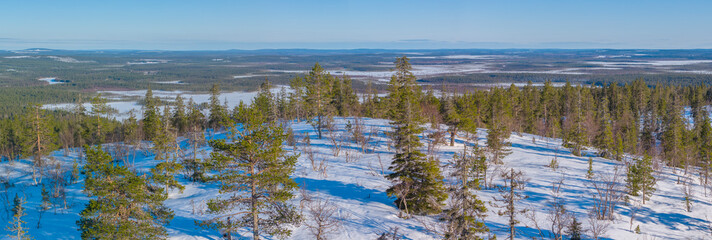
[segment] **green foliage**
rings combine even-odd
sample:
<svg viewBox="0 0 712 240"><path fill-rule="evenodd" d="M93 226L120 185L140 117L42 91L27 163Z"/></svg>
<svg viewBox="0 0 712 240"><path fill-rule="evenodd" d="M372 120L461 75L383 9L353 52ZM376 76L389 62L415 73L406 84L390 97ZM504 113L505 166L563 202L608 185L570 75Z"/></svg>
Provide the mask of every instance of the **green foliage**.
<svg viewBox="0 0 712 240"><path fill-rule="evenodd" d="M491 156L491 160L496 164L500 164L503 162L500 160L511 153L510 146L512 144L507 140L511 134L509 127L511 123L511 105L505 96L505 92L499 88L494 88L490 96L487 108L487 124L488 132L486 141L488 150Z"/></svg>
<svg viewBox="0 0 712 240"><path fill-rule="evenodd" d="M586 178L588 179L592 179L594 175L593 168L593 160L590 156L588 159L588 169L586 174Z"/></svg>
<svg viewBox="0 0 712 240"><path fill-rule="evenodd" d="M405 214L433 214L441 212L442 203L447 197L443 184L443 178L437 161L427 157L417 149L422 146L418 135L424 130L420 126L421 121L418 101L420 93L420 87L415 84L415 76L410 72L412 68L405 56L396 60L396 71L390 81L388 101L392 104L390 114L395 131L391 133L396 151L389 170L394 171L386 176L394 185L387 190L388 196L396 197L395 203L399 209L404 210Z"/></svg>
<svg viewBox="0 0 712 240"><path fill-rule="evenodd" d="M6 229L12 234L8 234L8 237L15 240L28 240L32 239L28 234L27 229L29 228L24 225L26 222L22 218L26 215L24 206L22 205L26 204L25 198L20 198L16 195L14 202L13 209L13 218L9 223L10 225Z"/></svg>
<svg viewBox="0 0 712 240"><path fill-rule="evenodd" d="M293 191L298 187L295 181L291 178L297 159L297 155L287 155L282 146L285 136L281 127L272 123L267 123L265 118L260 111L254 108L249 108L241 115L246 116L242 131L235 128L235 137L229 141L223 140L214 140L209 143L215 151L211 153L210 166L217 172L208 179L220 184L220 191L224 196L212 199L208 203L209 212L219 216L201 223L203 226L219 228L229 233L234 232L239 228L246 227L252 230L254 239L259 239L261 235L270 235L282 238L288 237L292 232L285 224L296 224L300 222L300 217L294 206L287 202L294 197ZM236 214L232 212L239 208L242 212ZM225 218L233 216L233 221L229 221Z"/></svg>
<svg viewBox="0 0 712 240"><path fill-rule="evenodd" d="M652 158L646 155L641 159L636 159L634 164L629 165L626 179L627 185L628 190L630 195L635 196L639 196L639 193L642 191L643 204L645 200L650 198L655 191L656 178L653 175L654 172L652 168Z"/></svg>
<svg viewBox="0 0 712 240"><path fill-rule="evenodd" d="M487 209L483 201L479 199L472 191L480 189L480 181L481 175L478 163L486 160L476 144L469 155L466 148L460 156L456 154L453 158L453 170L450 176L456 179L456 183L451 186L449 190L451 198L451 208L446 211L442 220L446 221L445 239L483 239L479 236L490 231L484 223L487 213Z"/></svg>
<svg viewBox="0 0 712 240"><path fill-rule="evenodd" d="M164 227L173 216L173 211L163 206L163 202L167 197L166 193L160 188L151 187L150 179L145 176L140 176L113 160L109 154L103 151L98 147L86 147L86 163L84 167L85 180L84 193L91 198L85 209L80 212L80 221L77 221L82 239L163 239L168 236Z"/></svg>
<svg viewBox="0 0 712 240"><path fill-rule="evenodd" d="M569 235L569 239L572 240L581 240L582 238L582 234L583 230L582 227L582 223L578 221L576 217L574 215L573 219L567 229L567 234Z"/></svg>

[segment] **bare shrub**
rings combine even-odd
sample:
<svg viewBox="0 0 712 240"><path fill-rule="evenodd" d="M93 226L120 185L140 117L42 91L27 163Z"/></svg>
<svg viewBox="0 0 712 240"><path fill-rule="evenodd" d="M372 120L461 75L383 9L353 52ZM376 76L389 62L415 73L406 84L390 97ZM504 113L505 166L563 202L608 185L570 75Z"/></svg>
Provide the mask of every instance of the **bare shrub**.
<svg viewBox="0 0 712 240"><path fill-rule="evenodd" d="M615 207L617 206L625 194L625 186L621 182L622 177L621 176L619 167L616 167L612 173L595 175L597 176L592 180L587 182L592 190L591 194L593 201L591 212L598 220L613 220Z"/></svg>
<svg viewBox="0 0 712 240"><path fill-rule="evenodd" d="M337 232L342 228L343 222L343 218L338 216L339 212L339 207L328 200L309 198L305 205L308 219L305 224L316 240L326 240L329 235Z"/></svg>

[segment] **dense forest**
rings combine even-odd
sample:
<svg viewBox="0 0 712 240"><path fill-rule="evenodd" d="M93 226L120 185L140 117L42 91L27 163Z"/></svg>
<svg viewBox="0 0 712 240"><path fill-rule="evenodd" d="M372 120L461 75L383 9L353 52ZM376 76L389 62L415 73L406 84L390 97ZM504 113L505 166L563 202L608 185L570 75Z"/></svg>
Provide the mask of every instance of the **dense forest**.
<svg viewBox="0 0 712 240"><path fill-rule="evenodd" d="M590 81L567 82L560 87L547 80L539 87L528 81L528 85L464 90L447 82L422 89L407 57L398 57L394 63L394 69L384 96L371 84L360 83L358 95L352 78L330 74L318 63L305 73L284 81L292 91L270 92L273 82L263 81L253 102L229 109L219 101L222 84L212 84L210 103L203 107L179 96L171 103L154 98L150 87L144 99L142 115L118 121L111 118L113 111L101 95L83 98L77 93L45 88L28 89L19 95L9 90L0 90L0 102L27 102L37 99L28 93L72 101L77 106L70 111L48 111L37 104L8 106L0 109L4 114L0 120L0 155L5 162L31 157L34 165L32 178L37 185L43 182L45 155L56 150L84 149L85 165L69 174L75 180L81 173L86 179L84 192L92 199L77 223L84 239L135 237L139 239L165 238L167 233L163 227L172 217L172 211L162 205L169 189L183 188L175 179L183 171L191 181L219 183L223 197L208 202L209 211L220 217L197 223L201 227L218 229L229 234L242 226L251 229L254 240L264 236L287 237L291 232L283 225L300 222L302 217L289 202L298 187L292 178L296 156L282 150L282 145L294 142L296 137L284 122L309 121L321 139L333 126L334 117L359 117L389 119L395 130L389 133L395 154L386 178L393 182L387 193L403 217L440 214L446 226L445 239L488 239L492 237L484 225L487 207L477 195L477 190L488 187L484 175L488 166L499 164L508 153L510 135L525 133L563 139L563 146L578 155L586 148L595 148L602 157L621 161L626 156L637 156L634 164L627 165L626 185L629 196L641 196L644 203L655 191L655 179L652 174L653 159L682 171L699 171L704 186L711 186L710 171L712 164L712 126L709 106L712 101L712 88L703 81L692 80L683 84L639 79L627 81L607 81L593 77ZM421 144L421 136L442 144L454 145L455 136L465 134L467 139L475 139L479 128L487 128L486 146L479 146L472 140L468 149L454 158L456 186L443 183L443 172ZM512 169L501 176L507 183L497 204L502 215L511 216L509 240L515 238L518 211L514 206L520 197L516 190L522 180L521 173ZM146 174L134 171L128 156L145 142L150 142L150 149L162 163ZM192 148L208 144L215 150L209 159L179 158L174 154L178 138L188 139ZM580 224L574 219L562 227L573 240L581 234ZM228 131L230 138L204 142L206 131ZM16 203L14 232L21 236L22 200ZM448 126L438 133L423 136L424 124ZM599 205L595 210L601 220L609 219L611 209ZM225 214L232 208L245 209L238 214ZM454 201L446 208L443 202L449 197ZM185 68L185 74L204 74ZM90 110L83 107L85 102L91 103ZM390 235L384 234L381 239L391 239Z"/></svg>

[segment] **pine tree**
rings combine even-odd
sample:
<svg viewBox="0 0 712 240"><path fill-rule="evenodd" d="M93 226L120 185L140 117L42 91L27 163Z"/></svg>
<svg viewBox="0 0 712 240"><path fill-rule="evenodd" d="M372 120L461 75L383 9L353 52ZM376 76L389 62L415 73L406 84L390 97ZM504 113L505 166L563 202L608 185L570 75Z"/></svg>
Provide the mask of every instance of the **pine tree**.
<svg viewBox="0 0 712 240"><path fill-rule="evenodd" d="M608 102L607 98L603 98L602 103L598 107L598 116L600 120L600 131L596 139L596 144L600 151L599 155L602 157L611 158L614 154L615 144L614 142L612 126L609 113L608 112Z"/></svg>
<svg viewBox="0 0 712 240"><path fill-rule="evenodd" d="M569 235L569 239L572 240L581 240L582 238L581 234L582 232L582 226L581 222L579 222L575 216L574 216L572 221L567 230L567 234Z"/></svg>
<svg viewBox="0 0 712 240"><path fill-rule="evenodd" d="M443 121L448 127L448 131L450 134L450 146L454 146L455 136L456 138L457 133L461 126L462 122L461 116L459 114L455 105L453 98L448 98L444 92L442 101L441 99L441 104L440 113L443 117Z"/></svg>
<svg viewBox="0 0 712 240"><path fill-rule="evenodd" d="M655 191L656 178L653 175L652 162L652 158L646 155L641 159L636 159L634 164L630 165L629 164L626 182L630 195L635 196L639 196L639 192L643 191L642 192L642 196L643 204L645 204L646 199L649 199Z"/></svg>
<svg viewBox="0 0 712 240"><path fill-rule="evenodd" d="M273 122L277 120L277 107L274 100L274 97L270 90L271 88L269 81L265 80L265 82L260 86L260 90L258 94L253 101L252 106L261 112L262 116L265 116L268 122Z"/></svg>
<svg viewBox="0 0 712 240"><path fill-rule="evenodd" d="M47 116L39 104L34 104L30 109L25 116L24 119L25 124L29 124L26 128L27 134L25 138L23 152L23 156L33 156L32 177L34 183L37 184L37 178L42 176L42 174L38 174L38 170L44 166L43 156L56 149L56 134L51 126L52 119L51 116Z"/></svg>
<svg viewBox="0 0 712 240"><path fill-rule="evenodd" d="M188 130L189 131L188 138L189 143L191 146L192 157L184 160L184 167L187 168L190 173L189 178L193 181L203 181L204 168L201 159L198 158L198 146L205 143L204 127L205 119L203 114L191 98L188 105L189 111L187 120Z"/></svg>
<svg viewBox="0 0 712 240"><path fill-rule="evenodd" d="M26 215L25 210L23 206L27 202L23 199L19 199L16 194L13 210L13 217L7 229L11 234L7 235L12 239L17 240L28 240L32 239L27 232L27 227L23 225L26 223L22 218Z"/></svg>
<svg viewBox="0 0 712 240"><path fill-rule="evenodd" d="M516 236L516 230L515 226L520 222L516 216L525 213L528 209L518 209L516 205L522 200L529 198L523 192L525 185L525 181L523 178L523 173L520 171L515 171L513 168L502 173L502 177L505 183L505 185L498 188L500 195L499 197L494 197L495 203L491 203L494 207L503 208L498 211L498 215L507 217L508 221L509 235L508 239L513 240Z"/></svg>
<svg viewBox="0 0 712 240"><path fill-rule="evenodd" d="M321 139L326 120L332 112L330 102L332 98L331 93L331 88L335 80L330 74L317 63L316 63L309 73L303 78L306 89L305 102L308 108L311 117L309 121L314 127L317 130L319 139Z"/></svg>
<svg viewBox="0 0 712 240"><path fill-rule="evenodd" d="M152 187L147 177L138 175L116 161L107 153L103 151L98 147L89 147L85 150L87 162L84 166L85 181L84 193L91 198L85 209L80 212L80 221L77 221L82 239L165 239L167 234L164 226L173 218L173 212L165 207L162 202L168 197L163 189Z"/></svg>
<svg viewBox="0 0 712 240"><path fill-rule="evenodd" d="M220 89L218 84L214 84L210 90L211 94L209 101L209 118L207 123L209 128L212 128L213 130L217 130L223 127L230 127L227 125L228 121L227 110L224 106L220 104Z"/></svg>
<svg viewBox="0 0 712 240"><path fill-rule="evenodd" d="M143 131L145 139L151 141L157 134L157 130L160 126L160 114L158 113L158 109L159 99L155 98L150 87L150 85L144 98L143 115L142 123L143 127Z"/></svg>
<svg viewBox="0 0 712 240"><path fill-rule="evenodd" d="M294 206L287 202L294 197L293 192L298 186L291 176L294 170L297 159L296 155L287 155L282 147L285 136L281 127L273 123L267 123L262 113L254 108L248 108L243 115L247 117L244 122L242 131L234 130L236 135L230 142L223 139L219 140L212 140L210 144L214 150L210 158L212 168L217 171L209 181L219 182L222 196L209 200L208 205L209 213L219 216L202 223L203 226L216 227L224 230L229 234L242 227L251 228L253 239L259 239L263 235L271 235L281 238L288 237L292 232L285 224L295 224L300 221L300 217ZM235 209L240 209L241 213L235 214L231 212Z"/></svg>
<svg viewBox="0 0 712 240"><path fill-rule="evenodd" d="M180 149L178 144L176 141L177 136L171 122L171 118L169 108L165 106L161 125L155 138L153 149L156 155L154 159L163 161L155 166L151 171L151 175L154 181L164 186L166 194L170 188L176 188L181 191L185 188L175 179L175 175L184 168L177 160Z"/></svg>
<svg viewBox="0 0 712 240"><path fill-rule="evenodd" d="M697 138L698 152L703 178L704 176L703 185L707 186L709 183L710 168L712 167L712 124L708 115L706 113L702 118L702 120L698 128L698 136Z"/></svg>
<svg viewBox="0 0 712 240"><path fill-rule="evenodd" d="M395 73L391 78L389 87L391 91L388 97L393 105L390 110L391 122L395 130L391 134L396 152L389 170L394 171L386 176L393 184L387 191L388 196L396 197L395 203L399 209L404 210L405 215L414 214L432 214L441 212L442 203L447 197L443 184L441 172L437 162L428 158L418 150L422 145L418 136L424 130L420 126L421 120L419 116L418 93L420 89L415 82L416 78L410 71L412 67L405 56L395 61L396 67Z"/></svg>
<svg viewBox="0 0 712 240"><path fill-rule="evenodd" d="M177 95L175 101L175 105L173 110L173 114L171 118L171 122L173 126L177 131L178 135L185 133L187 130L188 126L187 122L186 109L183 98L179 95Z"/></svg>
<svg viewBox="0 0 712 240"><path fill-rule="evenodd" d="M476 144L469 155L467 149L463 149L462 155L454 155L453 170L450 176L455 179L456 183L451 186L450 190L452 203L451 208L446 211L444 219L447 223L444 239L482 239L479 235L489 231L484 222L487 210L483 202L471 191L480 189L480 180L476 165L478 161L484 161L485 157L481 153L481 152Z"/></svg>
<svg viewBox="0 0 712 240"><path fill-rule="evenodd" d="M107 104L107 100L100 95L102 94L98 94L98 95L91 99L91 103L92 115L94 115L95 134L93 144L99 144L104 143L105 139L104 138L105 133L111 132L111 129L106 129L108 128L108 124L106 120L110 114L115 113L117 110L111 107Z"/></svg>
<svg viewBox="0 0 712 240"><path fill-rule="evenodd" d="M502 159L511 153L510 147L511 143L507 140L511 134L511 132L508 127L509 123L511 120L511 107L505 98L504 93L500 88L493 89L489 100L487 126L488 130L487 141L486 140L488 150L491 156L491 160L496 164L502 164Z"/></svg>
<svg viewBox="0 0 712 240"><path fill-rule="evenodd" d="M588 169L586 174L586 178L588 179L592 179L594 175L593 168L593 159L589 157L588 160Z"/></svg>

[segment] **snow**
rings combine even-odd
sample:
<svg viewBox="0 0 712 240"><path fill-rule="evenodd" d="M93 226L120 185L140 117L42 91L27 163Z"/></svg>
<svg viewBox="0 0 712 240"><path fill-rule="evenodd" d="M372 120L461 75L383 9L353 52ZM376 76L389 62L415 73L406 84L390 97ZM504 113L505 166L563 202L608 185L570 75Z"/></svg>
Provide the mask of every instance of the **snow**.
<svg viewBox="0 0 712 240"><path fill-rule="evenodd" d="M17 59L28 58L32 58L32 56L22 55L18 56L7 56L2 58L11 59Z"/></svg>
<svg viewBox="0 0 712 240"><path fill-rule="evenodd" d="M619 62L613 61L590 61L586 63L600 65L607 67L624 67L647 66L678 66L699 64L706 63L712 63L712 60L655 60L651 61L617 61Z"/></svg>
<svg viewBox="0 0 712 240"><path fill-rule="evenodd" d="M47 83L51 85L57 84L61 84L64 82L57 81L56 78L52 77L47 77L49 78L41 78L37 80L48 82Z"/></svg>
<svg viewBox="0 0 712 240"><path fill-rule="evenodd" d="M132 111L136 117L142 116L142 106L134 99L139 98L143 98L148 90L132 90L128 91L98 91L107 99L111 101L106 104L118 111L110 117L120 121L128 118ZM154 97L167 101L173 101L179 94L183 99L186 105L191 97L196 104L208 103L211 95L207 93L196 93L180 91L174 91L152 90ZM220 104L227 102L227 107L231 110L242 102L249 105L258 92L223 92L220 96ZM55 109L70 110L75 107L73 103L61 103L59 104L47 104L42 107L46 109ZM282 87L285 87L288 93L290 91L288 86L277 86L269 91L275 94L280 92ZM87 109L91 109L90 103L85 103L84 106ZM203 111L207 113L207 109Z"/></svg>
<svg viewBox="0 0 712 240"><path fill-rule="evenodd" d="M158 81L153 83L164 84L171 84L184 85L187 83L183 83L185 82L178 80L174 80L176 81Z"/></svg>
<svg viewBox="0 0 712 240"><path fill-rule="evenodd" d="M342 229L331 235L329 239L372 239L394 227L408 239L438 239L436 235L427 231L423 224L438 221L436 216L405 219L398 218L398 211L385 193L391 183L382 176L387 173L393 153L388 145L389 140L384 133L391 130L387 120L373 119L364 119L365 133L373 136L366 153L348 139L344 139L341 156L334 158L332 150L334 146L327 136L319 140L312 126L304 122L291 124L298 139L307 134L311 137L311 144L317 160L323 159L328 166L324 174L314 171L305 153L300 155L293 178L315 199L327 199L338 206L338 216L344 218ZM586 212L591 203L589 180L585 178L588 157L595 153L590 149L583 152L589 156L579 157L572 155L570 151L560 147L562 141L526 134L510 136L513 153L504 159L504 165L490 168L489 176L497 176L496 172L512 168L522 171L529 180L525 193L530 196L519 205L535 212L540 225L546 225L547 202L551 197L550 189L553 183L563 179L562 196L566 202L566 209L574 213L586 229ZM712 217L712 204L709 197L704 197L704 189L697 183L697 175L691 174L694 195L692 212L685 212L681 196L680 185L675 182L683 173L666 167L657 173L657 193L643 206L633 197L630 204L620 203L606 236L612 239L704 239L712 236L707 228ZM40 187L31 185L29 160L24 159L14 162L0 162L0 177L11 180L12 185L6 193L0 192L0 196L10 200L17 193L28 198L28 215L25 219L31 228L30 233L37 239L80 239L75 222L88 199L82 192L83 181L68 186L68 209L49 209L42 218L40 229L35 228L39 216L37 210L41 203ZM179 176L186 188L183 192L171 191L165 204L174 211L176 216L167 227L171 239L218 239L219 232L213 230L206 230L194 226L194 220L204 220L211 216L201 214L207 200L218 196L217 186L213 184L192 183ZM457 137L455 146L439 146L436 150L436 155L440 160L445 175L449 172L448 162L456 152L462 151L464 140ZM499 210L487 204L489 210L486 225L501 238L506 237L506 219L494 213ZM614 167L620 167L623 163L592 156L594 172L600 176L610 175ZM49 156L67 171L78 156L75 151L65 156L62 151L56 151ZM137 152L134 162L137 170L144 172L158 163L152 156ZM537 235L531 221L521 218L517 228L521 233L517 239L529 239ZM305 226L295 227L291 239L314 239ZM345 124L353 118L336 118L337 135L346 136ZM636 234L630 230L630 214L635 205L637 212L632 227L639 225L643 234ZM489 189L477 192L481 200L490 201L497 191ZM480 146L485 145L486 129L478 129L478 139ZM546 166L554 156L559 160L559 167L556 171ZM199 157L208 157L211 149L204 146L199 149ZM303 152L304 145L300 144L295 148L284 146L290 152ZM239 233L246 239L250 237L248 229L241 229ZM226 133L218 133L214 135L208 134L207 138L223 138ZM298 207L302 196L298 193L292 202ZM0 214L0 220L7 222L6 214ZM347 162L345 156L347 152L353 160ZM502 184L501 179L495 178L494 184ZM187 148L183 153L190 155L191 151ZM434 130L428 129L426 134Z"/></svg>
<svg viewBox="0 0 712 240"><path fill-rule="evenodd" d="M46 57L60 62L71 63L91 63L95 61L81 61L71 57L66 57L52 56L48 56Z"/></svg>

